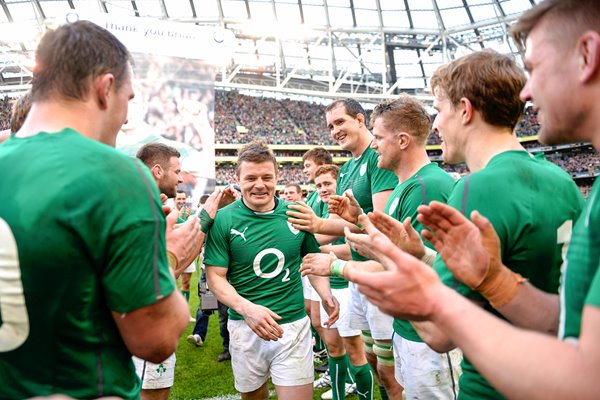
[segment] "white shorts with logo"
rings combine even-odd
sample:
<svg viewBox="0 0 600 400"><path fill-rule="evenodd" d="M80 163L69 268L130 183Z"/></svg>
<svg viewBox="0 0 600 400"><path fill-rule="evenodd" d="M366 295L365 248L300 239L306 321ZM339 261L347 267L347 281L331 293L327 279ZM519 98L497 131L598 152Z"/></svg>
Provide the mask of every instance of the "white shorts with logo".
<svg viewBox="0 0 600 400"><path fill-rule="evenodd" d="M395 333L393 340L394 359L396 380L404 387L404 392L407 400L414 399L438 399L443 400L456 398L458 394L458 382L461 372L462 353L458 348L446 353L438 353L430 348L426 343L410 341Z"/></svg>
<svg viewBox="0 0 600 400"><path fill-rule="evenodd" d="M299 320L290 323L280 324L284 332L283 337L276 341L267 341L262 339L248 327L244 320L228 320L228 327L230 338L230 350L235 384L235 388L242 393L252 392L259 388L271 377L273 384L279 386L297 386L309 384L314 381L312 338L310 331L310 321L307 316Z"/></svg>
<svg viewBox="0 0 600 400"><path fill-rule="evenodd" d="M156 364L146 361L134 356L132 357L133 359L137 374L140 378L142 382L142 389L160 389L172 387L174 382L174 372L176 361L176 356L174 352L171 356L161 363Z"/></svg>
<svg viewBox="0 0 600 400"><path fill-rule="evenodd" d="M357 285L353 282L349 282L350 297L349 310L350 328L359 330L370 331L373 339L378 340L391 340L393 333L393 318L379 310L376 306L369 302L363 294L359 292Z"/></svg>
<svg viewBox="0 0 600 400"><path fill-rule="evenodd" d="M360 330L350 328L349 310L350 292L350 288L332 289L331 290L333 295L337 300L340 307L338 320L330 327L337 329L340 336L343 337L359 336L361 332ZM325 324L328 320L328 316L321 302L320 304L320 312L321 326L325 328Z"/></svg>

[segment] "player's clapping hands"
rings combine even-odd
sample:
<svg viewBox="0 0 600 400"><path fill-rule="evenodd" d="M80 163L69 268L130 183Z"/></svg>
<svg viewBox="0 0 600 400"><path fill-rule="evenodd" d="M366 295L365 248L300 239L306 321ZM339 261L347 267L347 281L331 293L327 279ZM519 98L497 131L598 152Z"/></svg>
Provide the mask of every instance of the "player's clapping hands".
<svg viewBox="0 0 600 400"><path fill-rule="evenodd" d="M313 233L321 232L321 225L325 220L317 216L310 206L303 202L301 201L288 205L288 208L294 211L287 211L285 215L288 215L288 222L296 229Z"/></svg>
<svg viewBox="0 0 600 400"><path fill-rule="evenodd" d="M335 214L349 222L357 224L359 215L363 214L363 211L350 189L347 189L342 196L336 195L331 195L328 204L328 210L330 214Z"/></svg>
<svg viewBox="0 0 600 400"><path fill-rule="evenodd" d="M485 278L502 267L499 238L490 222L475 210L471 214L472 222L457 210L442 203L433 201L427 206L420 206L418 220L432 231L422 231L423 237L432 243L443 259L446 265L456 278L474 290L479 287Z"/></svg>
<svg viewBox="0 0 600 400"><path fill-rule="evenodd" d="M311 275L322 276L331 276L330 268L331 264L336 258L330 254L322 253L309 253L303 257L302 263L300 269L301 275L304 276L311 274Z"/></svg>
<svg viewBox="0 0 600 400"><path fill-rule="evenodd" d="M432 316L437 307L440 292L446 290L453 290L443 285L437 274L431 267L401 250L380 231L378 234L370 234L372 241L372 250L379 254L379 258L389 260L386 271L374 273L351 269L347 271L349 280L359 284L359 290L374 304L380 308L383 312L400 319L419 320L427 320Z"/></svg>
<svg viewBox="0 0 600 400"><path fill-rule="evenodd" d="M189 207L181 207L183 208L179 209L179 219L182 220L187 220L187 219L191 214L191 208Z"/></svg>
<svg viewBox="0 0 600 400"><path fill-rule="evenodd" d="M369 213L369 219L373 226L386 236L398 247L404 251L420 259L425 255L425 247L419 234L412 226L412 220L409 216L402 223L394 218L379 211Z"/></svg>

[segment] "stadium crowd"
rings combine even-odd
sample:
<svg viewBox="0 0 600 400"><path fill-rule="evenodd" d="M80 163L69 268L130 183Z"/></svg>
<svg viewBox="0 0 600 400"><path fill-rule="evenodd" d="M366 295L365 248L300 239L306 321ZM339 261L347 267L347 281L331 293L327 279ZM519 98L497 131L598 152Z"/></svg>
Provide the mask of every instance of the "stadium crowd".
<svg viewBox="0 0 600 400"><path fill-rule="evenodd" d="M319 103L286 99L278 99L240 94L235 91L216 91L215 118L216 142L226 144L240 144L247 143L257 138L262 138L273 144L301 144L312 143L316 145L331 145L335 144L328 133L320 116L324 111L324 106ZM537 114L531 106L527 106L524 115L515 130L518 137L536 136L539 129ZM427 145L439 145L441 141L437 132L431 132L427 140ZM371 112L367 109L368 118Z"/></svg>

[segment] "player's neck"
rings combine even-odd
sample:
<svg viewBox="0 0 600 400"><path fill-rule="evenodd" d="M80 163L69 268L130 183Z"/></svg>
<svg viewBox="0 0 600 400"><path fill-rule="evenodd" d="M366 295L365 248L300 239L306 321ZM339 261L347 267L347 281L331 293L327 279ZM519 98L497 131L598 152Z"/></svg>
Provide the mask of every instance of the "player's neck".
<svg viewBox="0 0 600 400"><path fill-rule="evenodd" d="M54 133L59 132L66 128L70 128L87 137L94 140L100 141L100 137L97 133L94 124L95 119L90 116L84 102L70 102L66 103L53 101L46 101L33 104L25 121L18 133L18 137L24 137L36 135L41 132Z"/></svg>
<svg viewBox="0 0 600 400"><path fill-rule="evenodd" d="M369 147L371 143L373 138L371 133L366 129L361 132L359 139L356 146L351 152L353 157L356 158L360 158Z"/></svg>
<svg viewBox="0 0 600 400"><path fill-rule="evenodd" d="M416 174L423 167L431 162L424 148L414 149L409 153L405 154L403 158L394 171L398 178L400 183L404 182Z"/></svg>
<svg viewBox="0 0 600 400"><path fill-rule="evenodd" d="M489 128L472 132L466 145L465 157L465 161L470 171L475 172L486 167L486 166L493 157L501 153L512 150L519 151L526 151L509 128L503 128L487 127Z"/></svg>
<svg viewBox="0 0 600 400"><path fill-rule="evenodd" d="M257 213L266 213L270 212L274 210L278 204L278 201L274 196L268 203L263 206L259 206L250 204L248 201L243 198L242 199L243 204L250 210Z"/></svg>

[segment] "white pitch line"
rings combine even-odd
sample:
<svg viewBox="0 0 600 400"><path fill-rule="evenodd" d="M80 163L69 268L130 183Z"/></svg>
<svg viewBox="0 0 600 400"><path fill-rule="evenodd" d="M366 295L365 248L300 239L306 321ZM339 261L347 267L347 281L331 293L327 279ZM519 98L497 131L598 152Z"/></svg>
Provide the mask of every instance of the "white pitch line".
<svg viewBox="0 0 600 400"><path fill-rule="evenodd" d="M198 400L237 400L241 399L241 395L239 394L231 394L229 395L212 397L210 398L204 398ZM272 397L276 395L276 391L272 390L270 391L269 392L269 397Z"/></svg>

